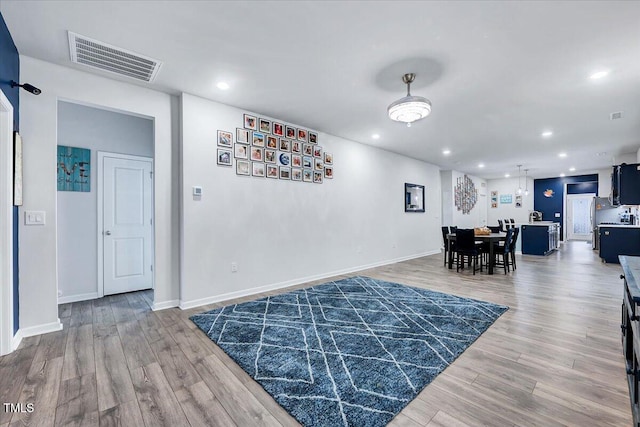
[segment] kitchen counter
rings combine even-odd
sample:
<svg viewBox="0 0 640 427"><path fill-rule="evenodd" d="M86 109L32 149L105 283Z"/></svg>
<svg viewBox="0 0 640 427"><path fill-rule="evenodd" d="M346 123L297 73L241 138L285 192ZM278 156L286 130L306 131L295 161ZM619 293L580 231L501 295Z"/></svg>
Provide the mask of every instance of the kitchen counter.
<svg viewBox="0 0 640 427"><path fill-rule="evenodd" d="M550 221L537 221L533 222L530 222L522 225L537 226L544 226L546 227L552 224L559 224L558 222Z"/></svg>
<svg viewBox="0 0 640 427"><path fill-rule="evenodd" d="M603 224L598 226L599 247L599 256L604 262L611 263L619 263L618 255L640 256L640 226L624 225L615 224L613 225L607 225Z"/></svg>
<svg viewBox="0 0 640 427"><path fill-rule="evenodd" d="M622 228L640 228L640 225L619 224L618 224L599 224L598 227L603 227Z"/></svg>

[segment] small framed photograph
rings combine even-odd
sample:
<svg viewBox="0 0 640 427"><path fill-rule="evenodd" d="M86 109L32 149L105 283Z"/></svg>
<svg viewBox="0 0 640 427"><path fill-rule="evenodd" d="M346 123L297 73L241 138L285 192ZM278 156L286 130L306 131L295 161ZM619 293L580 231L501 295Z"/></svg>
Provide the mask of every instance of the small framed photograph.
<svg viewBox="0 0 640 427"><path fill-rule="evenodd" d="M313 182L321 184L323 181L323 175L322 171L314 171L313 176Z"/></svg>
<svg viewBox="0 0 640 427"><path fill-rule="evenodd" d="M274 136L268 135L266 137L266 146L267 148L277 150L278 148L278 138Z"/></svg>
<svg viewBox="0 0 640 427"><path fill-rule="evenodd" d="M298 155L292 154L291 159L291 163L292 167L302 167L302 156Z"/></svg>
<svg viewBox="0 0 640 427"><path fill-rule="evenodd" d="M313 171L310 169L304 169L303 172L303 181L306 182L313 182Z"/></svg>
<svg viewBox="0 0 640 427"><path fill-rule="evenodd" d="M277 158L276 152L277 151L273 150L266 149L264 153L264 161L267 163L272 163L272 164L276 163L276 156Z"/></svg>
<svg viewBox="0 0 640 427"><path fill-rule="evenodd" d="M236 163L236 174L239 175L250 175L250 162L245 160L237 160Z"/></svg>
<svg viewBox="0 0 640 427"><path fill-rule="evenodd" d="M298 129L298 133L297 138L298 140L303 142L307 142L308 138L307 140L308 134L307 136L307 131L303 129Z"/></svg>
<svg viewBox="0 0 640 427"><path fill-rule="evenodd" d="M249 130L241 128L237 128L236 131L236 142L241 143L249 144L250 140L250 136L251 132Z"/></svg>
<svg viewBox="0 0 640 427"><path fill-rule="evenodd" d="M303 154L307 156L312 156L314 151L313 148L315 146L308 144L304 144L303 147Z"/></svg>
<svg viewBox="0 0 640 427"><path fill-rule="evenodd" d="M253 161L257 161L262 162L264 159L264 155L263 148L253 147L251 147L250 152L250 159Z"/></svg>
<svg viewBox="0 0 640 427"><path fill-rule="evenodd" d="M233 141L232 134L233 133L225 131L219 130L217 131L218 141L218 145L220 146L227 147L231 148Z"/></svg>
<svg viewBox="0 0 640 427"><path fill-rule="evenodd" d="M273 134L279 136L284 136L284 125L280 123L274 122L273 125Z"/></svg>
<svg viewBox="0 0 640 427"><path fill-rule="evenodd" d="M291 151L291 141L286 139L280 139L280 143L279 150L288 152Z"/></svg>
<svg viewBox="0 0 640 427"><path fill-rule="evenodd" d="M315 144L318 142L318 137L317 133L313 132L309 132L309 142Z"/></svg>
<svg viewBox="0 0 640 427"><path fill-rule="evenodd" d="M259 128L260 132L267 133L271 133L271 121L266 119L260 118L259 121Z"/></svg>
<svg viewBox="0 0 640 427"><path fill-rule="evenodd" d="M254 116L246 114L244 114L244 128L252 130L257 130L257 118Z"/></svg>
<svg viewBox="0 0 640 427"><path fill-rule="evenodd" d="M324 169L324 178L327 179L332 179L333 177L333 167L331 166L325 166Z"/></svg>
<svg viewBox="0 0 640 427"><path fill-rule="evenodd" d="M266 165L266 177L269 178L277 179L278 177L278 166L274 165Z"/></svg>
<svg viewBox="0 0 640 427"><path fill-rule="evenodd" d="M232 166L232 154L231 150L223 149L218 149L217 152L217 164L219 165Z"/></svg>
<svg viewBox="0 0 640 427"><path fill-rule="evenodd" d="M325 165L333 165L333 157L331 153L324 152L324 161Z"/></svg>
<svg viewBox="0 0 640 427"><path fill-rule="evenodd" d="M279 152L278 155L278 164L282 166L290 166L291 162L291 154L286 152Z"/></svg>
<svg viewBox="0 0 640 427"><path fill-rule="evenodd" d="M313 166L313 158L309 156L304 156L303 159L303 167L306 168L312 168Z"/></svg>
<svg viewBox="0 0 640 427"><path fill-rule="evenodd" d="M249 146L248 145L240 144L236 143L234 146L234 157L238 159L248 159Z"/></svg>
<svg viewBox="0 0 640 427"><path fill-rule="evenodd" d="M261 133L255 132L253 132L252 145L260 147L264 147L265 145L265 135Z"/></svg>
<svg viewBox="0 0 640 427"><path fill-rule="evenodd" d="M315 165L314 169L317 171L323 171L324 166L322 160L316 158L315 161Z"/></svg>
<svg viewBox="0 0 640 427"><path fill-rule="evenodd" d="M301 154L302 152L302 144L299 142L295 140L293 141L291 141L291 152L294 153Z"/></svg>
<svg viewBox="0 0 640 427"><path fill-rule="evenodd" d="M252 162L252 176L263 177L265 176L265 164L260 162Z"/></svg>
<svg viewBox="0 0 640 427"><path fill-rule="evenodd" d="M322 152L323 154L322 147L318 146L317 146L313 146L313 156L317 158L322 158Z"/></svg>
<svg viewBox="0 0 640 427"><path fill-rule="evenodd" d="M296 139L297 131L296 133L296 128L290 126L286 126L286 137L290 139Z"/></svg>
<svg viewBox="0 0 640 427"><path fill-rule="evenodd" d="M280 166L279 173L280 171L280 179L284 179L289 180L291 179L291 169L290 167Z"/></svg>
<svg viewBox="0 0 640 427"><path fill-rule="evenodd" d="M296 168L292 168L291 175L291 180L296 181L302 181L302 169Z"/></svg>

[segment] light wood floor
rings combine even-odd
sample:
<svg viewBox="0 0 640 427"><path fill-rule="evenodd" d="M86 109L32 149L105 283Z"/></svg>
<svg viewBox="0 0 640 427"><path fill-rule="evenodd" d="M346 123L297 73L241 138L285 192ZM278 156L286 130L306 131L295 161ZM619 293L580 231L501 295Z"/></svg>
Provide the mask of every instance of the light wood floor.
<svg viewBox="0 0 640 427"><path fill-rule="evenodd" d="M627 426L632 425L620 338L620 308L623 295L620 266L602 264L585 242L566 243L560 252L547 257L517 256L518 270L505 276L501 269L493 276L451 271L442 266L442 256L427 257L360 272L367 276L507 305L511 308L391 422L395 426ZM0 407L0 427L27 425L129 426L291 426L298 425L270 396L187 319L189 315L215 307L208 306L186 311L175 309L150 312L150 292L138 292L59 306L65 330L25 339L17 351L0 359L0 403L34 403L34 412L9 414Z"/></svg>

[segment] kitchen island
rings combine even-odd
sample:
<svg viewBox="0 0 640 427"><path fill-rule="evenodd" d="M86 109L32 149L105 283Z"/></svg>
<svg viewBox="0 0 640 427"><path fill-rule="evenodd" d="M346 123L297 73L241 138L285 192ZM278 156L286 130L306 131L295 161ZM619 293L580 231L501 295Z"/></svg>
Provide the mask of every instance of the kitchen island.
<svg viewBox="0 0 640 427"><path fill-rule="evenodd" d="M560 223L549 221L535 221L521 226L522 244L522 253L530 255L548 255L555 250L559 248L560 234Z"/></svg>

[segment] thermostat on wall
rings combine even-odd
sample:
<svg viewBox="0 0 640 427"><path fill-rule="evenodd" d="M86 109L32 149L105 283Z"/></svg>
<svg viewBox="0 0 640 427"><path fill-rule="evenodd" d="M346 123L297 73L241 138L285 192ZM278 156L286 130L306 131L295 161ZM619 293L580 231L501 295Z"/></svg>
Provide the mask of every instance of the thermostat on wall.
<svg viewBox="0 0 640 427"><path fill-rule="evenodd" d="M202 196L202 187L200 186L194 186L193 189L193 196L199 197Z"/></svg>

